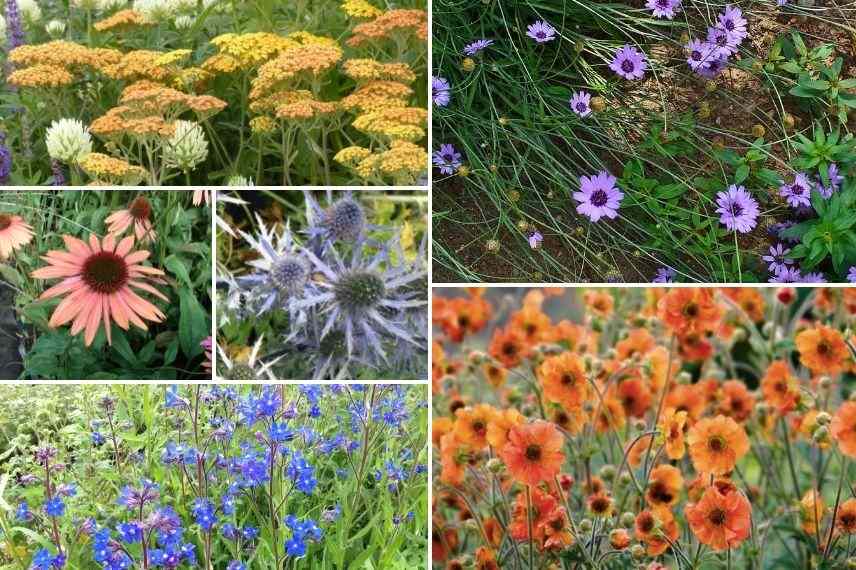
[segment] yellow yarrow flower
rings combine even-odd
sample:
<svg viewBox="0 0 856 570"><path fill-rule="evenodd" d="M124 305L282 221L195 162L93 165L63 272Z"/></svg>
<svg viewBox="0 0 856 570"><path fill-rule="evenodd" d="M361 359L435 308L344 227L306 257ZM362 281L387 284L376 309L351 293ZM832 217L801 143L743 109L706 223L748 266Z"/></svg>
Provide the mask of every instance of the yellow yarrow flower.
<svg viewBox="0 0 856 570"><path fill-rule="evenodd" d="M354 59L346 61L343 65L343 70L345 74L352 78L359 80L385 80L398 81L404 83L411 83L416 80L416 75L406 63L382 63L370 58Z"/></svg>
<svg viewBox="0 0 856 570"><path fill-rule="evenodd" d="M145 175L145 170L141 167L132 165L126 161L103 154L99 153L90 153L79 161L79 165L83 171L96 180L104 182L119 182L123 184L137 184Z"/></svg>
<svg viewBox="0 0 856 570"><path fill-rule="evenodd" d="M341 9L349 16L355 18L375 18L381 15L383 11L364 0L346 0L341 4Z"/></svg>

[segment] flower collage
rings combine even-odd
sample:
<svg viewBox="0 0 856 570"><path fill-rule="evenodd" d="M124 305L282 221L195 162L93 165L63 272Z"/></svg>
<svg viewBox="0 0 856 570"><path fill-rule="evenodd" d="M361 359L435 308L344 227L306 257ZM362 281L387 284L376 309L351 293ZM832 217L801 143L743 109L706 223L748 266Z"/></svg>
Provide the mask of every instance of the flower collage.
<svg viewBox="0 0 856 570"><path fill-rule="evenodd" d="M856 38L853 6L843 0L256 0L0 0L0 570L856 570Z"/></svg>

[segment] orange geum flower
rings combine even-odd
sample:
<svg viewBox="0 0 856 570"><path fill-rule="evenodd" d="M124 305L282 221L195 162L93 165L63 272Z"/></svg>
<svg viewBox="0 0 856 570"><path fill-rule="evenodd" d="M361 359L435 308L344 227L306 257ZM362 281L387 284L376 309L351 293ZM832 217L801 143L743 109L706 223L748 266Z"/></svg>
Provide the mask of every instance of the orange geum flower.
<svg viewBox="0 0 856 570"><path fill-rule="evenodd" d="M641 464L643 457L647 456L649 448L650 446L653 454L655 451L653 447L654 437L653 435L648 434L640 436L629 441L625 448L625 452L627 457L627 463L632 467L636 468Z"/></svg>
<svg viewBox="0 0 856 570"><path fill-rule="evenodd" d="M840 451L844 454L852 458L856 458L856 402L848 401L842 404L833 417L830 426L830 433L832 437L838 444Z"/></svg>
<svg viewBox="0 0 856 570"><path fill-rule="evenodd" d="M473 407L467 407L458 409L455 413L456 419L454 425L454 430L458 440L467 444L476 449L481 449L488 446L487 434L488 426L492 419L498 412L492 406L485 404L478 404Z"/></svg>
<svg viewBox="0 0 856 570"><path fill-rule="evenodd" d="M778 359L769 365L761 382L761 390L765 400L781 413L786 413L795 409L800 400L799 382L793 375L787 362Z"/></svg>
<svg viewBox="0 0 856 570"><path fill-rule="evenodd" d="M800 517L803 530L810 535L814 535L818 530L823 517L825 508L823 499L816 489L809 489L803 496L800 502Z"/></svg>
<svg viewBox="0 0 856 570"><path fill-rule="evenodd" d="M544 548L548 550L561 550L574 544L574 538L570 528L570 524L567 512L564 507L558 507L551 512L543 523L544 532L546 537Z"/></svg>
<svg viewBox="0 0 856 570"><path fill-rule="evenodd" d="M550 318L545 314L538 307L528 306L512 314L509 325L510 328L515 328L523 332L526 342L531 345L543 341L551 326Z"/></svg>
<svg viewBox="0 0 856 570"><path fill-rule="evenodd" d="M499 452L500 456L505 463L510 474L516 481L532 486L544 481L548 481L557 475L566 456L562 451L564 440L560 431L551 423L539 420L533 423L515 426L510 429L508 436L508 440Z"/></svg>
<svg viewBox="0 0 856 570"><path fill-rule="evenodd" d="M614 504L612 498L606 492L601 492L590 495L587 500L587 505L588 509L594 516L601 517L607 517L611 516L614 510Z"/></svg>
<svg viewBox="0 0 856 570"><path fill-rule="evenodd" d="M679 460L684 456L685 450L684 431L686 427L687 411L677 411L672 408L667 408L663 414L661 421L658 427L664 439L666 453L669 458L673 460Z"/></svg>
<svg viewBox="0 0 856 570"><path fill-rule="evenodd" d="M631 541L630 533L625 528L618 528L610 531L609 537L610 545L617 550L623 550L629 546Z"/></svg>
<svg viewBox="0 0 856 570"><path fill-rule="evenodd" d="M451 431L441 437L440 441L441 461L441 471L440 480L445 483L454 486L458 486L463 483L465 475L465 469L472 457L469 447L458 439L454 431Z"/></svg>
<svg viewBox="0 0 856 570"><path fill-rule="evenodd" d="M612 296L609 292L601 291L586 291L583 296L584 301L588 309L595 315L602 318L608 318L612 313L614 305L614 300Z"/></svg>
<svg viewBox="0 0 856 570"><path fill-rule="evenodd" d="M553 326L546 336L545 340L566 346L568 350L576 352L584 352L587 347L586 344L594 334L581 325L572 322L567 320L562 320Z"/></svg>
<svg viewBox="0 0 856 570"><path fill-rule="evenodd" d="M845 534L856 534L856 498L850 498L839 505L834 524L836 535Z"/></svg>
<svg viewBox="0 0 856 570"><path fill-rule="evenodd" d="M640 378L630 378L621 381L617 386L616 397L620 400L625 411L626 415L638 418L642 418L650 407L653 399L653 395L644 381Z"/></svg>
<svg viewBox="0 0 856 570"><path fill-rule="evenodd" d="M515 426L525 423L525 417L517 410L513 408L509 408L497 412L492 418L488 426L487 439L490 445L496 449L500 449L504 447L508 440L509 431Z"/></svg>
<svg viewBox="0 0 856 570"><path fill-rule="evenodd" d="M138 295L133 289L143 290L168 302L168 298L145 281L160 281L159 276L165 274L159 269L140 264L151 255L147 250L132 251L135 238L128 236L117 243L115 235L109 234L101 240L91 234L88 243L68 235L62 236L68 251L52 250L42 257L49 265L31 272L33 277L39 279L63 279L59 283L43 292L39 299L43 300L66 295L52 313L49 326L56 328L72 321L71 336L85 330L85 345L91 345L99 328L103 324L108 343L112 343L111 322L115 321L120 328L128 330L130 324L147 331L146 321L161 322L166 317L158 308Z"/></svg>
<svg viewBox="0 0 856 570"><path fill-rule="evenodd" d="M731 418L719 414L714 418L705 418L697 422L688 432L687 441L690 456L696 471L718 475L722 475L731 472L734 468L737 461L747 453L750 447L749 439L743 427Z"/></svg>
<svg viewBox="0 0 856 570"><path fill-rule="evenodd" d="M9 258L13 252L31 241L33 237L32 227L25 222L20 216L4 213L0 213L0 260L5 260Z"/></svg>
<svg viewBox="0 0 856 570"><path fill-rule="evenodd" d="M482 372L484 375L486 380L492 387L497 388L501 387L506 383L508 372L506 369L493 363L489 363L482 365Z"/></svg>
<svg viewBox="0 0 856 570"><path fill-rule="evenodd" d="M681 384L674 387L667 395L665 402L666 407L674 408L677 411L685 411L688 415L688 420L694 421L700 419L706 407L706 396L699 384Z"/></svg>
<svg viewBox="0 0 856 570"><path fill-rule="evenodd" d="M738 422L744 422L751 414L755 404L755 400L743 382L736 380L729 380L722 384L719 395L720 397L718 409L719 413L732 418Z"/></svg>
<svg viewBox="0 0 856 570"><path fill-rule="evenodd" d="M648 487L646 493L646 499L651 505L666 507L671 507L677 503L684 481L680 470L672 465L662 464L654 468L650 473Z"/></svg>
<svg viewBox="0 0 856 570"><path fill-rule="evenodd" d="M624 360L637 355L641 356L649 352L655 347L656 343L655 339L648 329L642 328L637 328L630 331L627 337L617 342L615 346L616 353L619 360Z"/></svg>
<svg viewBox="0 0 856 570"><path fill-rule="evenodd" d="M104 220L108 227L108 231L118 237L126 231L129 227L133 226L133 232L138 242L144 242L148 240L153 240L157 237L151 223L152 213L152 208L150 202L143 196L139 196L130 203L127 209L120 210L113 213Z"/></svg>
<svg viewBox="0 0 856 570"><path fill-rule="evenodd" d="M491 356L500 362L507 368L513 368L520 364L523 358L529 356L530 350L526 343L522 332L510 327L503 329L496 329L490 343L488 351Z"/></svg>
<svg viewBox="0 0 856 570"><path fill-rule="evenodd" d="M800 362L808 368L815 374L835 374L842 371L849 358L849 353L842 334L837 330L824 325L817 325L816 327L805 330L796 335L795 343L800 355Z"/></svg>
<svg viewBox="0 0 856 570"><path fill-rule="evenodd" d="M751 506L745 495L734 487L722 491L716 486L710 486L704 493L698 502L688 504L685 508L685 513L692 532L700 542L716 550L735 548L749 536L751 524Z"/></svg>
<svg viewBox="0 0 856 570"><path fill-rule="evenodd" d="M687 361L692 362L698 362L703 361L709 358L713 355L713 346L704 334L693 332L678 334L678 352L681 357Z"/></svg>
<svg viewBox="0 0 856 570"><path fill-rule="evenodd" d="M509 526L509 533L516 541L525 541L530 538L529 529L529 520L531 515L532 533L531 538L541 546L546 536L545 525L553 511L558 507L558 500L552 495L543 491L537 487L530 487L530 493L531 509L527 502L526 493L522 492L517 495L512 510L512 520Z"/></svg>
<svg viewBox="0 0 856 570"><path fill-rule="evenodd" d="M569 411L558 405L554 405L553 409L550 413L550 420L563 430L573 435L575 435L581 432L586 423L586 415L581 409L576 411Z"/></svg>
<svg viewBox="0 0 856 570"><path fill-rule="evenodd" d="M658 556L667 550L670 546L679 537L679 530L674 517L668 509L660 508L642 510L636 517L635 524L635 536L646 544L648 556Z"/></svg>
<svg viewBox="0 0 856 570"><path fill-rule="evenodd" d="M671 290L658 301L658 313L661 320L677 334L700 333L715 330L724 312L714 298L714 290L709 288L676 288Z"/></svg>
<svg viewBox="0 0 856 570"><path fill-rule="evenodd" d="M483 525L485 536L485 540L493 547L497 547L501 544L504 534L503 527L495 517L489 517L483 520Z"/></svg>
<svg viewBox="0 0 856 570"><path fill-rule="evenodd" d="M626 423L626 415L621 400L611 396L607 396L604 400L594 418L595 426L598 433L602 433L623 428Z"/></svg>
<svg viewBox="0 0 856 570"><path fill-rule="evenodd" d="M475 554L475 570L500 570L500 567L496 560L494 550L483 546L476 549Z"/></svg>
<svg viewBox="0 0 856 570"><path fill-rule="evenodd" d="M558 355L546 358L538 368L537 375L543 387L543 393L546 400L560 404L567 410L575 410L581 408L588 395L588 383L582 358L574 352L564 352Z"/></svg>

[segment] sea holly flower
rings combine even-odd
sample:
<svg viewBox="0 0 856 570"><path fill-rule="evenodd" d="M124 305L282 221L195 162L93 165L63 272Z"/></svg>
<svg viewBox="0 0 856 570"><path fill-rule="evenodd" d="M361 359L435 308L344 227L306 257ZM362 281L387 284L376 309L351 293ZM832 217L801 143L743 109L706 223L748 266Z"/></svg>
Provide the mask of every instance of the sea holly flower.
<svg viewBox="0 0 856 570"><path fill-rule="evenodd" d="M450 103L451 99L451 88L449 82L445 78L437 76L432 76L432 100L435 106L444 107Z"/></svg>
<svg viewBox="0 0 856 570"><path fill-rule="evenodd" d="M616 51L614 58L609 66L616 74L628 80L635 80L642 79L648 66L645 55L630 45L626 45Z"/></svg>
<svg viewBox="0 0 856 570"><path fill-rule="evenodd" d="M556 29L546 21L538 20L531 24L527 28L527 36L533 39L538 43L543 43L551 41L555 39Z"/></svg>
<svg viewBox="0 0 856 570"><path fill-rule="evenodd" d="M165 301L170 300L146 281L161 283L162 270L140 264L151 255L147 250L133 250L134 240L130 235L117 243L115 236L109 234L101 240L91 233L88 243L68 235L63 236L67 251L52 250L42 257L49 265L31 272L32 277L39 279L62 279L62 281L42 293L40 300L65 296L51 316L48 326L57 327L73 321L70 335L76 335L85 330L85 346L91 345L99 328L103 324L108 343L112 343L111 322L115 321L120 328L128 331L130 323L146 331L145 321L161 322L166 317L158 308L138 295L133 289L147 292Z"/></svg>
<svg viewBox="0 0 856 570"><path fill-rule="evenodd" d="M806 207L810 207L811 203L810 199L813 186L806 173L801 172L796 174L794 182L790 184L783 184L779 189L779 195L786 199L786 201L792 208Z"/></svg>
<svg viewBox="0 0 856 570"><path fill-rule="evenodd" d="M759 214L758 203L743 186L731 185L726 191L717 193L717 206L716 213L720 214L720 222L725 225L728 230L743 233L747 233L756 227Z"/></svg>
<svg viewBox="0 0 856 570"><path fill-rule="evenodd" d="M31 226L29 225L19 216L6 213L0 213L0 261L9 259L12 253L29 243L32 239L34 234Z"/></svg>
<svg viewBox="0 0 856 570"><path fill-rule="evenodd" d="M570 101L570 107L574 113L581 117L588 117L592 112L590 104L592 95L586 91L574 92L574 93Z"/></svg>
<svg viewBox="0 0 856 570"><path fill-rule="evenodd" d="M361 240L368 229L380 229L368 225L366 213L364 208L351 192L346 192L344 196L334 201L332 192L328 191L328 200L332 203L326 208L322 208L309 191L303 191L306 199L307 219L310 225L307 232L311 238L319 237L334 242L338 240L351 242Z"/></svg>
<svg viewBox="0 0 856 570"><path fill-rule="evenodd" d="M775 273L782 267L793 264L794 260L787 258L786 255L791 251L790 248L786 248L783 243L779 243L774 246L770 246L768 255L762 256L762 260L768 263L768 269L771 273Z"/></svg>
<svg viewBox="0 0 856 570"><path fill-rule="evenodd" d="M613 219L618 216L618 209L624 194L615 186L617 178L605 171L601 171L592 176L581 176L580 181L580 191L573 193L573 198L579 202L576 211L581 214L587 216L592 222L596 222L603 217Z"/></svg>
<svg viewBox="0 0 856 570"><path fill-rule="evenodd" d="M651 10L654 17L661 18L673 19L676 13L680 11L681 7L681 0L648 0L645 7Z"/></svg>
<svg viewBox="0 0 856 570"><path fill-rule="evenodd" d="M463 51L464 55L469 56L474 56L494 43L494 40L490 39L479 39L465 46Z"/></svg>
<svg viewBox="0 0 856 570"><path fill-rule="evenodd" d="M436 151L432 154L432 163L439 168L441 174L452 175L462 164L461 160L462 154L456 151L455 147L451 144L446 143L441 145L440 149Z"/></svg>

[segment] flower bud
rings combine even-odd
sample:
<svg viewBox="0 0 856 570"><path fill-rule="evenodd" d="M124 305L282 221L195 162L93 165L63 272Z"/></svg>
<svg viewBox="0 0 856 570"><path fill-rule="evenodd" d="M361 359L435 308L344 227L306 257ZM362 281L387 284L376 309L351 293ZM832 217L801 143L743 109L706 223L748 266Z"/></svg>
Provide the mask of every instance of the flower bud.
<svg viewBox="0 0 856 570"><path fill-rule="evenodd" d="M479 530L479 528L478 524L476 520L472 518L470 518L464 522L464 526L466 530L473 532L475 532Z"/></svg>
<svg viewBox="0 0 856 570"><path fill-rule="evenodd" d="M469 176L471 172L469 167L465 165L461 165L458 169L457 171L457 175L463 177L467 177Z"/></svg>
<svg viewBox="0 0 856 570"><path fill-rule="evenodd" d="M475 69L476 63L472 58L466 57L468 58L463 59L461 66L462 70L466 72L471 72Z"/></svg>
<svg viewBox="0 0 856 570"><path fill-rule="evenodd" d="M616 474L616 469L612 464L608 464L601 467L599 471L599 475L603 480L608 482L613 480Z"/></svg>
<svg viewBox="0 0 856 570"><path fill-rule="evenodd" d="M821 412L817 414L815 419L816 423L821 426L825 426L829 424L832 418L830 414L826 412Z"/></svg>
<svg viewBox="0 0 856 570"><path fill-rule="evenodd" d="M490 239L485 242L485 248L488 252L493 253L497 253L500 249L500 242L495 239Z"/></svg>
<svg viewBox="0 0 856 570"><path fill-rule="evenodd" d="M610 544L615 550L622 550L629 546L630 540L630 536L627 530L623 528L619 528L611 531L609 536Z"/></svg>
<svg viewBox="0 0 856 570"><path fill-rule="evenodd" d="M814 431L812 435L813 441L817 443L829 443L829 429L825 426L818 426Z"/></svg>
<svg viewBox="0 0 856 570"><path fill-rule="evenodd" d="M795 120L794 116L789 113L785 113L783 117L783 124L786 130L794 129L795 124Z"/></svg>
<svg viewBox="0 0 856 570"><path fill-rule="evenodd" d="M597 112L601 112L606 109L606 105L605 100L601 97L593 97L590 102L590 106L593 111Z"/></svg>
<svg viewBox="0 0 856 570"><path fill-rule="evenodd" d="M630 484L632 480L631 474L626 471L622 471L622 472L619 476L618 481L619 486L626 486Z"/></svg>
<svg viewBox="0 0 856 570"><path fill-rule="evenodd" d="M757 124L755 124L752 128L752 135L756 138L761 138L765 136L766 131L763 125Z"/></svg>
<svg viewBox="0 0 856 570"><path fill-rule="evenodd" d="M592 530L593 524L591 520L586 518L579 521L579 530L584 533L590 532Z"/></svg>
<svg viewBox="0 0 856 570"><path fill-rule="evenodd" d="M504 117L499 117L498 120L499 124L503 126L504 126L508 125L510 121L508 118Z"/></svg>
<svg viewBox="0 0 856 570"><path fill-rule="evenodd" d="M819 387L823 389L829 389L832 385L832 380L829 376L823 375L825 376L821 376L818 382Z"/></svg>
<svg viewBox="0 0 856 570"><path fill-rule="evenodd" d="M631 548L630 552L633 558L637 560L641 560L641 559L645 558L646 554L645 548L640 544L636 544Z"/></svg>
<svg viewBox="0 0 856 570"><path fill-rule="evenodd" d="M488 361L489 361L489 357L483 352L474 350L469 353L468 358L469 362L475 365L480 365Z"/></svg>
<svg viewBox="0 0 856 570"><path fill-rule="evenodd" d="M631 512L624 512L620 517L620 524L625 527L630 527L634 526L635 522L635 515Z"/></svg>

